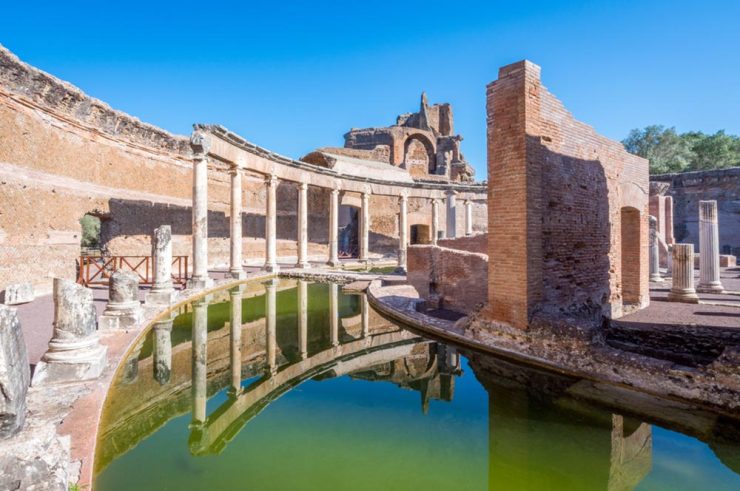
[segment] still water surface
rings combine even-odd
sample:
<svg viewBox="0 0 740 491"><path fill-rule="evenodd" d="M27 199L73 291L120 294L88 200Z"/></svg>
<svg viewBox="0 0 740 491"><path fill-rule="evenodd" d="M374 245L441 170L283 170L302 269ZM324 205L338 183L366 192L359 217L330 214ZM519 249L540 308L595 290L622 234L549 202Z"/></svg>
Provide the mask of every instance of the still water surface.
<svg viewBox="0 0 740 491"><path fill-rule="evenodd" d="M119 372L106 403L96 461L96 490L426 490L740 490L740 448L738 423L707 413L668 409L649 397L638 404L604 386L523 367L486 355L465 352L405 330L372 311L363 295L344 294L339 285L278 280L214 294L184 307L169 318L156 323Z"/></svg>

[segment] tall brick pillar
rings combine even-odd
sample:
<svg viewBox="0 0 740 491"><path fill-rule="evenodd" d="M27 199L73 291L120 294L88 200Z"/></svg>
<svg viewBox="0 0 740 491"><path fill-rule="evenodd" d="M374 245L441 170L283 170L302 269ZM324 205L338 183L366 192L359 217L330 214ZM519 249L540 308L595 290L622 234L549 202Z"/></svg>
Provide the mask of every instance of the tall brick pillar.
<svg viewBox="0 0 740 491"><path fill-rule="evenodd" d="M489 258L488 285L489 315L492 320L502 322L526 330L531 311L542 297L542 225L540 160L536 158L537 146L532 143L539 133L540 89L540 68L529 61L522 61L499 69L499 79L487 86L488 207L488 252Z"/></svg>

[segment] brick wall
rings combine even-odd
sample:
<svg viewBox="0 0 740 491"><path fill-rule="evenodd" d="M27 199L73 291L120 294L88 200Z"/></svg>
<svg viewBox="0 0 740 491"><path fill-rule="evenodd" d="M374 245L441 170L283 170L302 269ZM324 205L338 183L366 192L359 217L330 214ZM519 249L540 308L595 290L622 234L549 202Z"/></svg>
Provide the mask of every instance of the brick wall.
<svg viewBox="0 0 740 491"><path fill-rule="evenodd" d="M541 83L539 67L526 60L501 68L498 80L489 85L487 93L488 134L489 208L488 218L489 292L487 313L492 319L526 329L534 315L582 317L598 325L602 315L619 317L625 300L644 306L648 303L648 250L647 235L648 201L648 169L646 160L627 153L621 144L600 136L590 127L577 121ZM637 220L625 223L630 227L628 236L622 236L622 208L636 212ZM634 295L630 300L622 297L625 284ZM623 250L630 253L623 266Z"/></svg>
<svg viewBox="0 0 740 491"><path fill-rule="evenodd" d="M440 247L482 254L487 254L487 247L488 235L485 233L479 233L471 236L463 236L452 239L441 239L437 242Z"/></svg>
<svg viewBox="0 0 740 491"><path fill-rule="evenodd" d="M487 297L487 264L488 260L487 255L429 245L416 245L408 247L407 268L408 283L415 287L421 297L427 300L431 300L435 303L439 302L439 307L464 313L469 313L480 304L485 304Z"/></svg>

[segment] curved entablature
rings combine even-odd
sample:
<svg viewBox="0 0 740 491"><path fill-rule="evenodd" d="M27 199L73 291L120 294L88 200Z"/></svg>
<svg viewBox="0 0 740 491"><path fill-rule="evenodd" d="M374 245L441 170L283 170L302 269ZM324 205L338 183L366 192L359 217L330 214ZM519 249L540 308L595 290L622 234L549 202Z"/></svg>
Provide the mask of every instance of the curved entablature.
<svg viewBox="0 0 740 491"><path fill-rule="evenodd" d="M374 195L395 196L405 195L420 198L444 198L449 190L455 190L461 199L475 199L485 196L487 189L485 184L473 184L422 182L402 182L377 178L362 177L342 174L330 169L280 155L251 143L220 125L195 124L194 129L194 140L203 141L199 146L207 149L207 157L246 170L283 180L331 189L337 189L348 192L369 193Z"/></svg>

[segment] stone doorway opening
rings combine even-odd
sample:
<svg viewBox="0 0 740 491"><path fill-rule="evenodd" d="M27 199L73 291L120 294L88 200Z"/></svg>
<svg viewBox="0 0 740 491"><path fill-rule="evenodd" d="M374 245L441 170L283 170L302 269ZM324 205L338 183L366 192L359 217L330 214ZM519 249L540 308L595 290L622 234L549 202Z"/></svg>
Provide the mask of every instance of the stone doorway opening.
<svg viewBox="0 0 740 491"><path fill-rule="evenodd" d="M640 259L640 212L636 208L630 207L623 207L620 212L621 226L621 280L623 305L636 305L640 303L640 272L641 268Z"/></svg>
<svg viewBox="0 0 740 491"><path fill-rule="evenodd" d="M410 245L423 244L427 244L431 243L430 227L427 225L419 224L415 224L410 226Z"/></svg>
<svg viewBox="0 0 740 491"><path fill-rule="evenodd" d="M349 205L340 205L339 208L338 252L339 258L359 258L359 230L360 208Z"/></svg>

